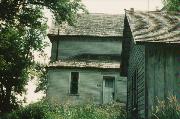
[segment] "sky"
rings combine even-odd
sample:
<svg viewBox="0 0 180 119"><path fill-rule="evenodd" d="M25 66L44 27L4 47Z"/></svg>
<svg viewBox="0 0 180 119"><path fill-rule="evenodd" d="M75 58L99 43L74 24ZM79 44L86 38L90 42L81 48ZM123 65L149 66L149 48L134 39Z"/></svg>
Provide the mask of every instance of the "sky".
<svg viewBox="0 0 180 119"><path fill-rule="evenodd" d="M128 9L133 8L136 10L150 11L154 10L158 7L160 9L161 9L163 5L162 4L162 0L82 0L82 1L89 11L91 14L91 12L94 13L101 13L118 14L122 14L124 13L124 9Z"/></svg>
<svg viewBox="0 0 180 119"><path fill-rule="evenodd" d="M90 13L100 13L117 14L124 14L124 9L128 9L133 8L136 10L149 11L156 10L156 8L161 9L163 5L162 4L162 0L149 0L149 3L148 0L82 0L82 1ZM40 99L41 96L45 96L42 93L36 94L34 92L36 86L36 82L31 81L27 87L28 91L26 96L28 103L33 102L35 102ZM46 54L47 52L48 57L50 57L51 47L51 43L50 46L45 49ZM51 27L52 19L49 19L48 24L49 27ZM51 14L47 11L45 11L47 16L49 17L50 15ZM40 58L36 60L40 60L44 62L45 61L41 58ZM49 41L48 39L45 40Z"/></svg>

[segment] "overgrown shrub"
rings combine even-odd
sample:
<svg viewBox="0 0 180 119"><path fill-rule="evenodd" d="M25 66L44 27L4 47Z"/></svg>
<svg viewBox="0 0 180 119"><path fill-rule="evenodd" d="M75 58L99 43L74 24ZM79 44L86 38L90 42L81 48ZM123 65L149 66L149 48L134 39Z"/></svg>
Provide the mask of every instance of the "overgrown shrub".
<svg viewBox="0 0 180 119"><path fill-rule="evenodd" d="M153 119L180 119L180 103L178 102L176 97L175 96L171 96L165 101L158 100L158 102L157 107L156 105L153 109L153 113L152 116L153 114Z"/></svg>
<svg viewBox="0 0 180 119"><path fill-rule="evenodd" d="M90 104L78 105L74 106L69 104L57 104L55 103L51 104L46 101L42 101L34 104L32 104L26 107L13 112L7 115L4 119L126 119L126 113L124 109L119 105L121 104L116 103L104 105L96 105Z"/></svg>

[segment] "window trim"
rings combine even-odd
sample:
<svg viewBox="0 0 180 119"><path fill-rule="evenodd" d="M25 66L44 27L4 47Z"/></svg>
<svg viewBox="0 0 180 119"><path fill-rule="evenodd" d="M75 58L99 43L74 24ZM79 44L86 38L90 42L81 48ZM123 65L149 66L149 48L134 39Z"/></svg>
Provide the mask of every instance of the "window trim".
<svg viewBox="0 0 180 119"><path fill-rule="evenodd" d="M68 95L71 96L79 96L79 90L80 76L80 72L76 71L71 71L69 77L69 88ZM78 74L78 89L76 94L72 94L71 91L71 77L73 72L79 73Z"/></svg>
<svg viewBox="0 0 180 119"><path fill-rule="evenodd" d="M104 99L103 95L105 94L103 94L104 88L104 77L107 76L114 77L114 100L118 99L117 98L117 86L116 82L117 84L117 79L118 79L116 74L102 74L102 88L101 86L102 90L101 93L102 91L102 105L104 103Z"/></svg>
<svg viewBox="0 0 180 119"><path fill-rule="evenodd" d="M105 82L104 87L109 88L115 88L115 76L103 76L103 80L105 80ZM107 84L106 80L108 80L109 82L109 80L113 81L112 84L112 86L108 87L110 86L106 86L106 82ZM107 78L106 79L106 77L107 77Z"/></svg>

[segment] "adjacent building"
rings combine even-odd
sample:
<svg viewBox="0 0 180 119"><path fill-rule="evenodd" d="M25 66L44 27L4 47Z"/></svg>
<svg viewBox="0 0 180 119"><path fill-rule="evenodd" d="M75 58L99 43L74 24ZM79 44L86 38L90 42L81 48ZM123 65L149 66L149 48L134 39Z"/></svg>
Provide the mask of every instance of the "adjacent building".
<svg viewBox="0 0 180 119"><path fill-rule="evenodd" d="M157 98L161 100L167 100L167 96L174 95L180 100L180 23L180 15L173 13L170 14L162 11L146 12L134 11L133 9L129 11L127 9L126 12L124 22L124 27L123 36L124 34L122 49L122 58L121 72L122 76L127 76L127 109L129 118L138 119L151 119L152 107L157 104Z"/></svg>

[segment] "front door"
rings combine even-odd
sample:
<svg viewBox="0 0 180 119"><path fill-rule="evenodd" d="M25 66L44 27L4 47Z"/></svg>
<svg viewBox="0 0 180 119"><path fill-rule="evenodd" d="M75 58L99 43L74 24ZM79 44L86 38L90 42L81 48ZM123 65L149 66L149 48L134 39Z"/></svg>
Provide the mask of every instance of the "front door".
<svg viewBox="0 0 180 119"><path fill-rule="evenodd" d="M111 76L103 76L103 104L112 102L114 100L115 92L115 77Z"/></svg>

